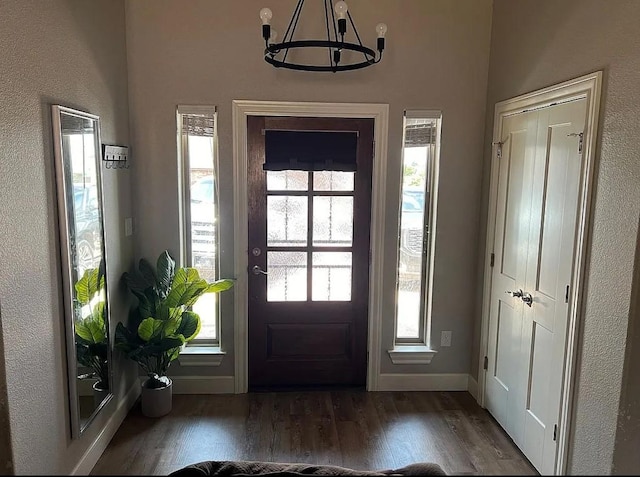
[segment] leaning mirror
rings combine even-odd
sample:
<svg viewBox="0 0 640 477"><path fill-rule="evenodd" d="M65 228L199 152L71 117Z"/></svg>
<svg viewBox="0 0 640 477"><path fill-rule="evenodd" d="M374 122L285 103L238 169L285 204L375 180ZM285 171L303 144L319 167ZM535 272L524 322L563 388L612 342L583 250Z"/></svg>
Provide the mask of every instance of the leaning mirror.
<svg viewBox="0 0 640 477"><path fill-rule="evenodd" d="M107 300L106 268L100 159L99 116L94 115L53 104L52 111L62 269L64 295L70 410L72 432L75 437L80 435L112 396L111 359L111 348L109 340L109 314Z"/></svg>

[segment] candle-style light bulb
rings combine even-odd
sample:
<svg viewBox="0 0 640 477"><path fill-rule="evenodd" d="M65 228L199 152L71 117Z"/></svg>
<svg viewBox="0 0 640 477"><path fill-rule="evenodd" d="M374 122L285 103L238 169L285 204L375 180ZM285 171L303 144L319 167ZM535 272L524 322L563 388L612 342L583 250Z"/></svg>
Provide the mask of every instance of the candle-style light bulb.
<svg viewBox="0 0 640 477"><path fill-rule="evenodd" d="M381 56L383 54L382 53L385 48L385 36L387 32L387 25L384 23L380 23L376 25L377 41L377 49L380 53Z"/></svg>
<svg viewBox="0 0 640 477"><path fill-rule="evenodd" d="M259 15L263 25L269 25L272 18L272 11L268 8L265 7L260 10L260 14Z"/></svg>
<svg viewBox="0 0 640 477"><path fill-rule="evenodd" d="M340 19L345 19L348 11L348 7L345 1L339 0L341 1L336 2L334 6L334 10L339 20Z"/></svg>
<svg viewBox="0 0 640 477"><path fill-rule="evenodd" d="M341 1L336 2L334 6L334 10L337 16L338 30L343 39L346 32L347 26L346 16L348 11L348 7L345 1L339 0Z"/></svg>
<svg viewBox="0 0 640 477"><path fill-rule="evenodd" d="M271 31L270 22L272 18L272 11L266 7L261 9L259 15L262 22L262 33L263 39L267 42L271 35Z"/></svg>

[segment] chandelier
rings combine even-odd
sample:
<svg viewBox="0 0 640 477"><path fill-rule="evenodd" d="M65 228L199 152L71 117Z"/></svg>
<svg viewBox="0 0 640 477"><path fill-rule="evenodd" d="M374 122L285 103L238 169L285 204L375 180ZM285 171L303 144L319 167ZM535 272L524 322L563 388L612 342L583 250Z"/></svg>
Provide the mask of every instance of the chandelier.
<svg viewBox="0 0 640 477"><path fill-rule="evenodd" d="M286 31L282 42L276 44L277 32L271 28L272 11L268 8L261 9L262 31L265 42L264 60L275 67L306 71L332 72L354 70L364 68L380 62L385 45L386 24L380 23L376 26L377 38L377 55L374 50L363 45L347 5L344 1L340 0L331 9L331 0L323 0L324 6L326 33L326 39L294 40L293 38L304 4L304 0L298 0L297 4ZM311 49L313 48L326 48L328 52L328 61L323 64L303 64L286 60L290 49ZM362 61L343 62L342 54L345 50L355 52L363 55ZM345 41L345 35L347 31L347 18L358 43Z"/></svg>

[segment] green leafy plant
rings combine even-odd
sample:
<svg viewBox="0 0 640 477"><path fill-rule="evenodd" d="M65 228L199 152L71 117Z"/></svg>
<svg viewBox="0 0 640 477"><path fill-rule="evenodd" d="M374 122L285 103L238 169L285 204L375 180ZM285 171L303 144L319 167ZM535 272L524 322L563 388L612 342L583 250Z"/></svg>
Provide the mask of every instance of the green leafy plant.
<svg viewBox="0 0 640 477"><path fill-rule="evenodd" d="M91 370L91 372L80 375L79 379L98 379L97 387L107 391L109 387L108 348L105 314L106 310L105 305L104 286L105 280L103 262L101 262L100 268L86 269L83 275L75 284L75 306L77 319L74 326L75 332L76 356L79 364Z"/></svg>
<svg viewBox="0 0 640 477"><path fill-rule="evenodd" d="M200 316L189 308L205 293L218 293L230 289L233 285L233 279L223 279L210 283L201 277L195 268L175 268L175 262L166 250L159 257L155 268L145 259L140 260L137 272L123 274L123 278L128 288L138 298L138 306L131 309L128 328L119 322L116 329L115 346L140 365L149 377L146 386L152 388L165 387L169 382L166 373L171 362L177 358L183 345L196 337L201 327Z"/></svg>

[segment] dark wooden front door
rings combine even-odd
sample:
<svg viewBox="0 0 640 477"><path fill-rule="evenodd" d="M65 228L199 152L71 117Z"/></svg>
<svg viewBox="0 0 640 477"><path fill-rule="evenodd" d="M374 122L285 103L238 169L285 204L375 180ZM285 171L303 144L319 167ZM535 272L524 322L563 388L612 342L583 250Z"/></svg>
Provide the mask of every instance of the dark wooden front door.
<svg viewBox="0 0 640 477"><path fill-rule="evenodd" d="M373 119L259 117L251 115L248 119L248 191L249 221L248 225L249 301L248 305L249 387L346 385L363 386L366 380L371 184L373 152ZM357 132L357 148L354 152L357 168L356 172L291 170L265 171L265 131Z"/></svg>

